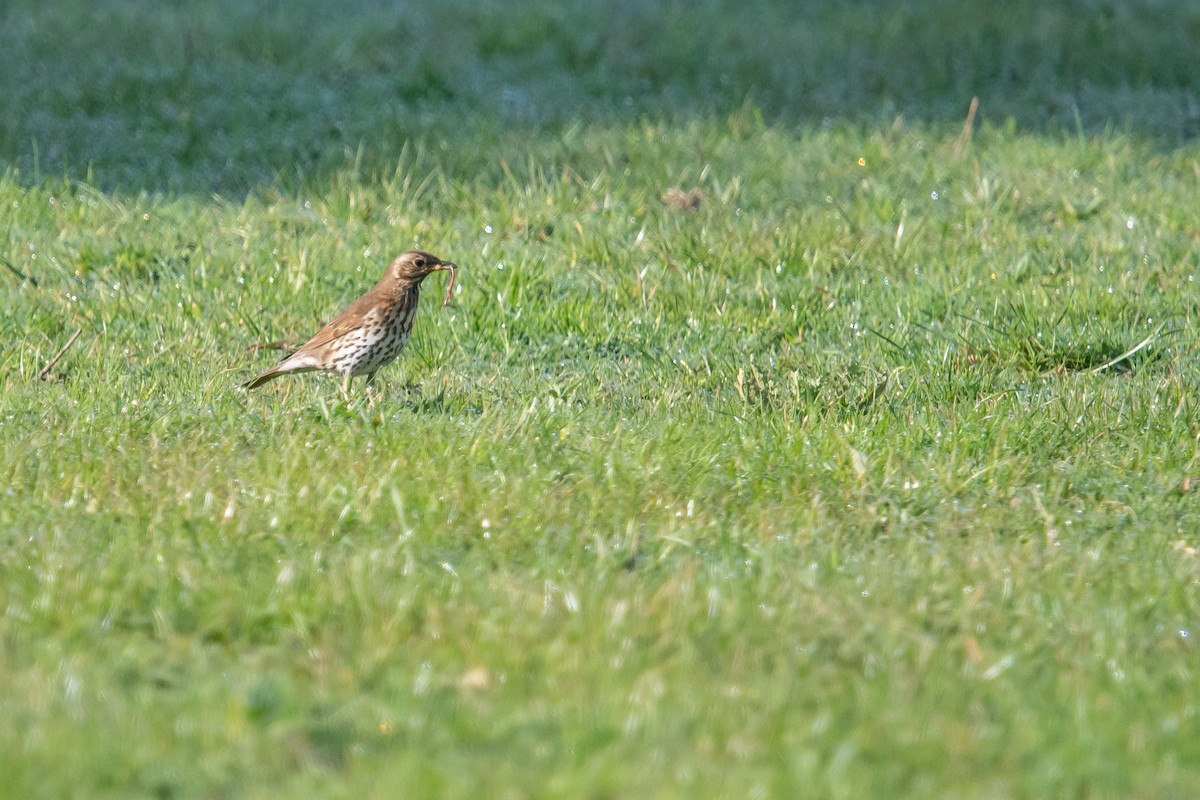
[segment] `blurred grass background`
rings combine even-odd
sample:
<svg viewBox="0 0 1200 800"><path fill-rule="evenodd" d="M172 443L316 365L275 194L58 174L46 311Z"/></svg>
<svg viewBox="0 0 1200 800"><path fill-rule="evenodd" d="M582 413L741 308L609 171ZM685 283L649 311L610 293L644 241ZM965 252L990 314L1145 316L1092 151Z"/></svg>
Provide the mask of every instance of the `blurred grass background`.
<svg viewBox="0 0 1200 800"><path fill-rule="evenodd" d="M849 122L888 126L898 115L923 123L961 123L972 96L981 97L981 119L998 125L1011 118L1021 131L1094 133L1113 126L1173 148L1200 134L1197 70L1191 52L1200 32L1200 12L1188 2L1016 1L999 4L955 0L791 3L714 0L589 3L352 2L333 10L314 0L161 4L128 0L54 5L16 0L5 4L0 32L0 85L7 99L0 113L0 151L27 173L83 177L92 166L105 188L241 193L260 185L325 175L361 149L371 160L393 165L408 140L430 141L445 149L439 161L454 179L496 169L499 154L520 160L523 138L537 132L556 138L582 124L724 116L746 105L770 124L812 127Z"/></svg>

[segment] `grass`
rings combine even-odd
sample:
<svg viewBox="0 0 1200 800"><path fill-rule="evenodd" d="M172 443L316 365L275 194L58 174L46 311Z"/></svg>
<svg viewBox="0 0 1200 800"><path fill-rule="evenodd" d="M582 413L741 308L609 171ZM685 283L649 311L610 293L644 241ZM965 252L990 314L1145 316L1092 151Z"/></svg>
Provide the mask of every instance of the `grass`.
<svg viewBox="0 0 1200 800"><path fill-rule="evenodd" d="M439 4L403 9L364 0L335 17L314 3L175 7L124 2L6 5L0 36L1 225L0 476L0 796L41 797L557 797L1192 797L1200 790L1198 450L1197 275L1196 12L1188 5L886 3L738 4ZM409 351L380 375L382 402L342 404L334 377L298 376L246 395L236 386L277 357L251 345L303 337L373 282L392 253L416 244L463 265L455 302L438 308L442 276L433 276ZM78 327L83 334L41 382L37 373ZM700 198L694 210L662 199L673 188ZM982 101L972 134L961 125L971 95Z"/></svg>

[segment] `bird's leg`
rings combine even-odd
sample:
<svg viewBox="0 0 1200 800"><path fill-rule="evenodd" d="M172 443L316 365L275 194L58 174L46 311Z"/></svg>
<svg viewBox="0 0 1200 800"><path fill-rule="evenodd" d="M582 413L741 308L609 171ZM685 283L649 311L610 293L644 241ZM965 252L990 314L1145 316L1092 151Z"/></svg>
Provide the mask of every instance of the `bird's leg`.
<svg viewBox="0 0 1200 800"><path fill-rule="evenodd" d="M378 398L378 391L373 389L373 383L377 371L372 371L367 374L367 376L364 388L368 396L369 406L374 407Z"/></svg>
<svg viewBox="0 0 1200 800"><path fill-rule="evenodd" d="M351 375L349 371L344 374L341 389L341 393L344 401L348 406L350 402L349 391L349 387L351 379Z"/></svg>

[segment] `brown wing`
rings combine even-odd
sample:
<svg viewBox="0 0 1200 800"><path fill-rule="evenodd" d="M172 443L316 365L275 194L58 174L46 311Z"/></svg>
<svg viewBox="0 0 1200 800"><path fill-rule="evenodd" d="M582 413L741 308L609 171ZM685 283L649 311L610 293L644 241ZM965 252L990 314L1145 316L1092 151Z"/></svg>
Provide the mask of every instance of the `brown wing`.
<svg viewBox="0 0 1200 800"><path fill-rule="evenodd" d="M360 327L369 314L378 308L381 300L378 294L372 291L356 299L332 320L324 326L307 342L295 351L297 352L316 349L333 342L350 332Z"/></svg>

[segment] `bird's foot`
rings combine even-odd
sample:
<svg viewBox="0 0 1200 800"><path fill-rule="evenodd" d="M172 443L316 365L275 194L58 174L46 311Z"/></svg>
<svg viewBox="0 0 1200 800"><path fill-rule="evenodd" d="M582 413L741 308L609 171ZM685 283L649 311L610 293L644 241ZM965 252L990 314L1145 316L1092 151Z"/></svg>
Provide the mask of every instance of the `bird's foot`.
<svg viewBox="0 0 1200 800"><path fill-rule="evenodd" d="M373 408L377 405L381 397L381 393L379 389L372 384L368 384L365 388L365 392L367 399L368 407Z"/></svg>

